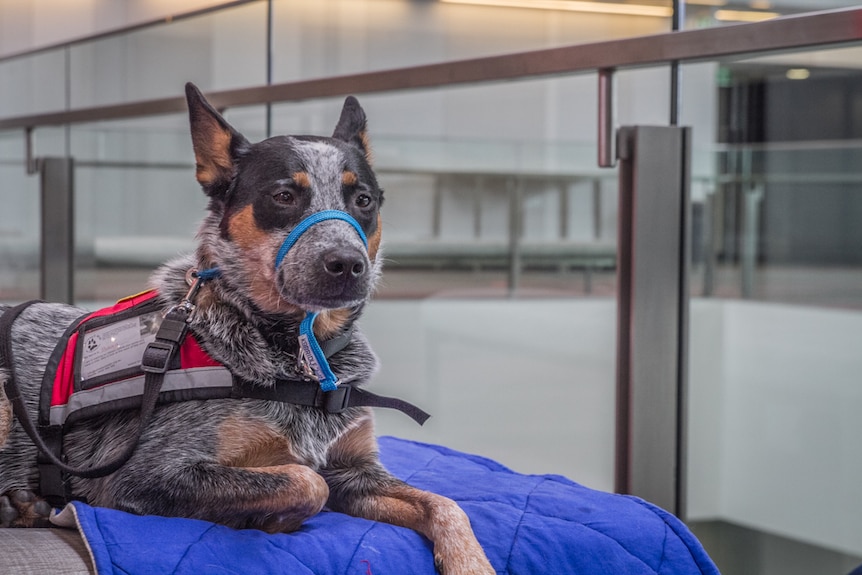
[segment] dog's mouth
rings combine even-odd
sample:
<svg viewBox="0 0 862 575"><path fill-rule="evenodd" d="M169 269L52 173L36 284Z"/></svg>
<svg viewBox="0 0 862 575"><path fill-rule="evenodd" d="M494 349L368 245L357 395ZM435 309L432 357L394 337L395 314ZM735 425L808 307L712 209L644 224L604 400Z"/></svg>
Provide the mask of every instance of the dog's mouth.
<svg viewBox="0 0 862 575"><path fill-rule="evenodd" d="M323 296L304 298L303 301L297 301L291 302L296 306L306 311L316 312L353 307L360 304L365 301L364 295L354 293L345 292L329 297Z"/></svg>

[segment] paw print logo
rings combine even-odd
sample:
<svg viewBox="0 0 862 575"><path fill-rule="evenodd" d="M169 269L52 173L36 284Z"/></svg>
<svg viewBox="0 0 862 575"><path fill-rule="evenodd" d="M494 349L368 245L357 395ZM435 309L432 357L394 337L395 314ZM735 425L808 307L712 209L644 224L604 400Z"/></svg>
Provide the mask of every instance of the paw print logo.
<svg viewBox="0 0 862 575"><path fill-rule="evenodd" d="M87 350L91 352L97 349L99 345L99 343L96 337L91 337L86 341L86 346Z"/></svg>

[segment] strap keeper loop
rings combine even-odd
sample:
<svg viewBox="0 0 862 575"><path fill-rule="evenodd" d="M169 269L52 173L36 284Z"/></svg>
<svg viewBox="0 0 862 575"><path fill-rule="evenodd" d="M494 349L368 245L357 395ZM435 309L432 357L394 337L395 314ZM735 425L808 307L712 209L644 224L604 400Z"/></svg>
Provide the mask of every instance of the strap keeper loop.
<svg viewBox="0 0 862 575"><path fill-rule="evenodd" d="M143 354L141 365L142 370L146 373L161 374L165 374L169 369L173 358L178 347L176 343L161 341L154 341L149 343Z"/></svg>
<svg viewBox="0 0 862 575"><path fill-rule="evenodd" d="M337 414L342 412L350 406L349 402L352 389L352 385L342 385L331 391L321 391L322 395L322 402L324 410L328 413Z"/></svg>

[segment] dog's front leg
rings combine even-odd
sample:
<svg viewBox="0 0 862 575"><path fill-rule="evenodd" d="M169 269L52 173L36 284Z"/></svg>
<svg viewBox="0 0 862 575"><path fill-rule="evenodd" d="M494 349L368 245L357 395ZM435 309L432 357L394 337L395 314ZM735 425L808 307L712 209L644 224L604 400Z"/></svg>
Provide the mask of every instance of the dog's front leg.
<svg viewBox="0 0 862 575"><path fill-rule="evenodd" d="M157 474L128 476L110 486L110 490L118 494L111 499L93 501L98 505L109 506L134 513L195 518L222 524L238 529L254 528L271 533L295 531L307 519L318 513L327 501L329 490L323 478L309 467L297 464L287 464L262 467L232 467L211 462L201 462L193 465L172 469L169 473Z"/></svg>
<svg viewBox="0 0 862 575"><path fill-rule="evenodd" d="M338 440L331 450L326 468L320 471L330 486L329 508L356 516L410 528L424 535L433 542L435 563L439 571L445 575L482 575L496 573L473 533L468 516L456 503L446 497L414 488L392 476L379 462L372 418L370 414Z"/></svg>

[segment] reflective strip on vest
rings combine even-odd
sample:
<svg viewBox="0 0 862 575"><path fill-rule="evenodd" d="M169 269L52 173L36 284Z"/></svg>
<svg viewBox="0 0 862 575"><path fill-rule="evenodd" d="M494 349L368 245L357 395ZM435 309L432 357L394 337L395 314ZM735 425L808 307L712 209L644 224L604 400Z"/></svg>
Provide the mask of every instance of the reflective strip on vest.
<svg viewBox="0 0 862 575"><path fill-rule="evenodd" d="M142 375L72 393L65 404L50 406L50 425L63 425L67 420L76 416L89 416L97 408L100 412L113 411L109 406L118 402L140 398L143 394L145 376ZM229 397L233 384L233 377L225 367L201 367L167 371L160 393L184 392L184 399L210 399L216 397Z"/></svg>

